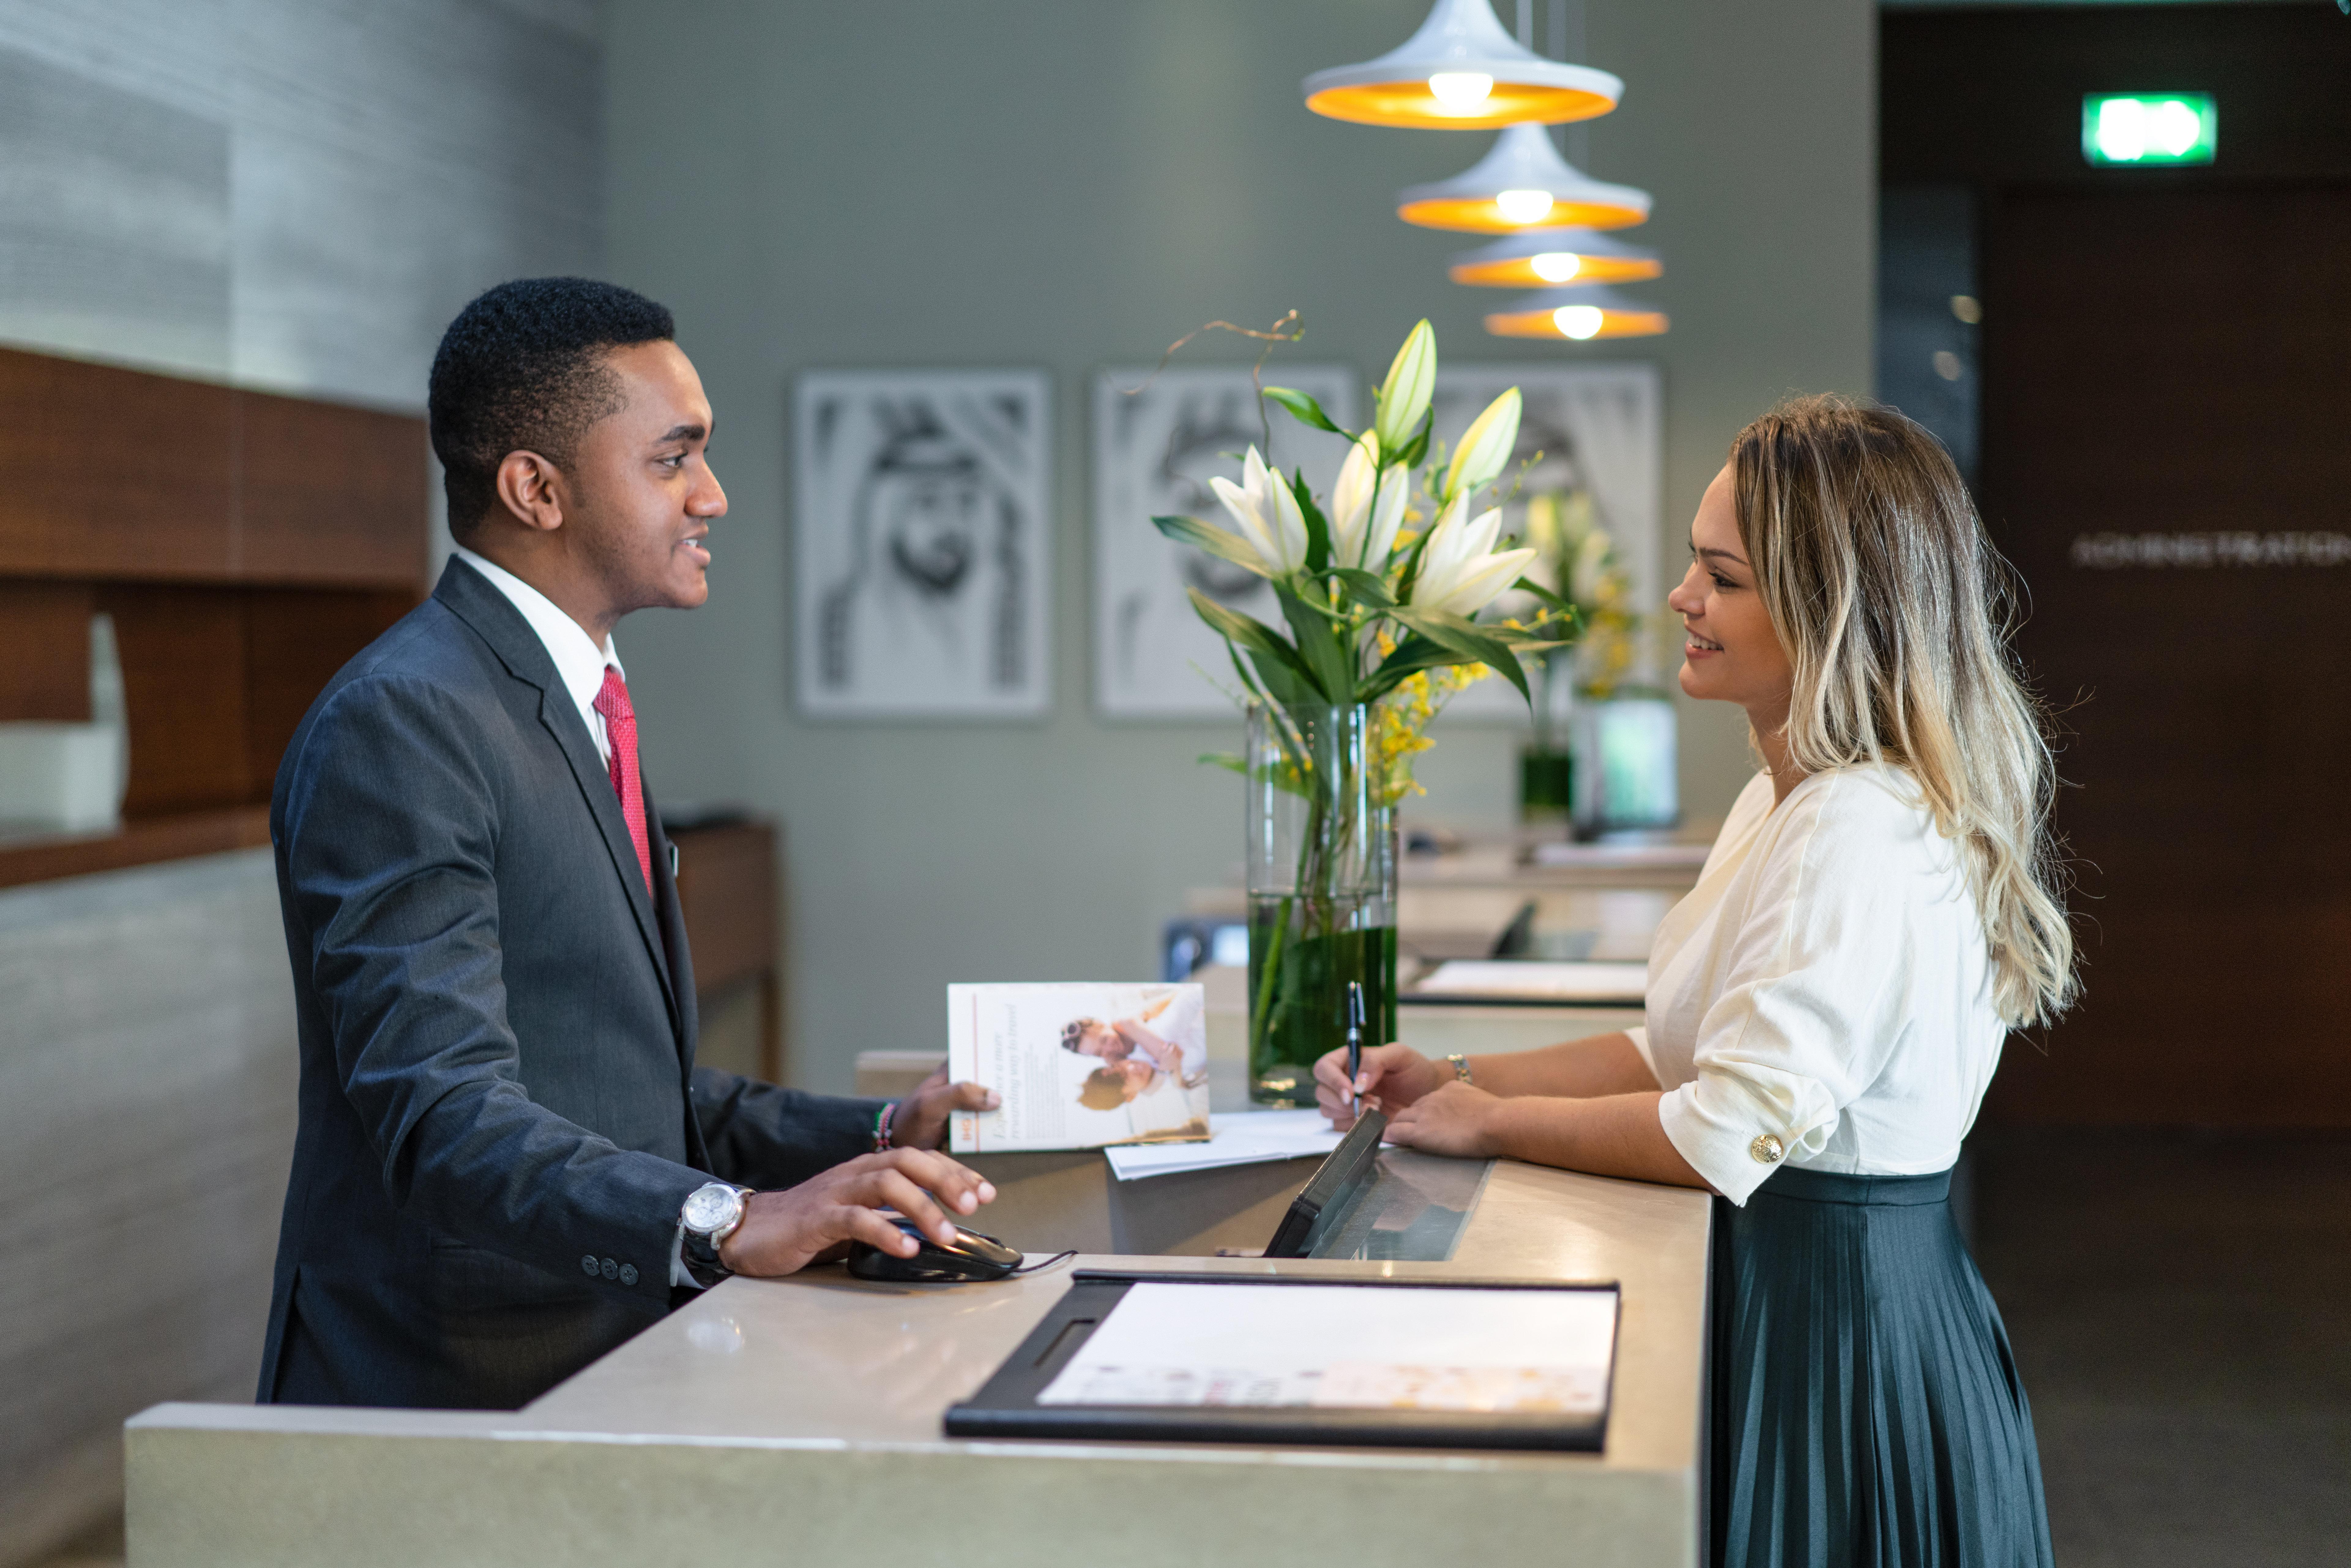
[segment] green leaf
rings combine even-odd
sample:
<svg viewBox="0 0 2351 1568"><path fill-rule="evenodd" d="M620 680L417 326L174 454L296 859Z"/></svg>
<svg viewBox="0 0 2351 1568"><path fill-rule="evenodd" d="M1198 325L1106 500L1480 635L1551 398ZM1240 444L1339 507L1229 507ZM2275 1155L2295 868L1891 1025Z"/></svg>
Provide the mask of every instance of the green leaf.
<svg viewBox="0 0 2351 1568"><path fill-rule="evenodd" d="M1443 647L1464 656L1458 662L1483 663L1504 675L1531 705L1531 695L1523 671L1510 644L1463 617L1447 612L1401 606L1389 612L1395 620Z"/></svg>
<svg viewBox="0 0 2351 1568"><path fill-rule="evenodd" d="M1354 661L1338 627L1332 624L1328 613L1305 602L1290 586L1277 582L1276 592L1287 621L1295 636L1298 653L1314 676L1316 685L1332 702L1352 701L1355 679Z"/></svg>
<svg viewBox="0 0 2351 1568"><path fill-rule="evenodd" d="M1328 523L1313 498L1301 467L1295 471L1291 485L1308 534L1307 570L1318 572L1327 569L1331 555L1331 539ZM1279 481L1278 470L1274 476Z"/></svg>
<svg viewBox="0 0 2351 1568"><path fill-rule="evenodd" d="M1332 580L1342 583L1362 603L1384 609L1393 605L1395 601L1380 576L1360 569L1340 568L1332 570L1329 574Z"/></svg>
<svg viewBox="0 0 2351 1568"><path fill-rule="evenodd" d="M1263 389L1263 395L1282 406L1299 421L1311 426L1344 436L1352 434L1330 420L1314 398L1307 393L1294 389L1270 386Z"/></svg>
<svg viewBox="0 0 2351 1568"><path fill-rule="evenodd" d="M1195 518L1179 516L1155 516L1151 519L1165 537L1264 576L1271 576L1257 551L1236 535Z"/></svg>
<svg viewBox="0 0 2351 1568"><path fill-rule="evenodd" d="M1468 662L1454 652L1416 634L1409 635L1384 660L1358 692L1357 701L1373 702L1390 692L1404 680L1422 671Z"/></svg>
<svg viewBox="0 0 2351 1568"><path fill-rule="evenodd" d="M1248 650L1261 679L1266 681L1270 695L1287 705L1295 699L1277 689L1278 678L1268 675L1270 669L1284 672L1327 701L1332 700L1297 649L1268 627L1254 619L1217 603L1193 588L1186 592L1195 609L1204 621L1231 642Z"/></svg>
<svg viewBox="0 0 2351 1568"><path fill-rule="evenodd" d="M1522 577L1512 585L1515 591L1528 592L1552 608L1573 614L1577 612L1574 604L1555 592L1529 578Z"/></svg>
<svg viewBox="0 0 2351 1568"><path fill-rule="evenodd" d="M1208 753L1198 756L1196 759L1196 764L1220 768L1246 777L1248 769L1246 758L1240 754L1226 753Z"/></svg>

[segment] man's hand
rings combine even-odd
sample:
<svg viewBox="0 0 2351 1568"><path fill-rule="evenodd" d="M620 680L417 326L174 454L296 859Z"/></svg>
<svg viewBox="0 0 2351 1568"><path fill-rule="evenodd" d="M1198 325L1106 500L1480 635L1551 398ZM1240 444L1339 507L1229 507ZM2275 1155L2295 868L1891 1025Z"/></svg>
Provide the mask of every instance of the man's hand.
<svg viewBox="0 0 2351 1568"><path fill-rule="evenodd" d="M1506 1103L1500 1097L1464 1082L1447 1082L1392 1114L1384 1139L1426 1153L1458 1157L1490 1157L1502 1153L1496 1114Z"/></svg>
<svg viewBox="0 0 2351 1568"><path fill-rule="evenodd" d="M790 1274L812 1262L839 1256L852 1240L863 1240L897 1257L912 1257L919 1246L879 1210L886 1207L915 1220L925 1234L944 1246L953 1244L956 1227L949 1214L968 1215L996 1197L996 1189L977 1174L943 1155L922 1150L895 1149L853 1158L791 1188L755 1193L747 1201L744 1219L719 1247L720 1262L734 1273L763 1277Z"/></svg>
<svg viewBox="0 0 2351 1568"><path fill-rule="evenodd" d="M1400 1044L1391 1043L1363 1051L1354 1093L1362 1104L1384 1111L1392 1117L1447 1081L1447 1074L1418 1053ZM1318 1107L1342 1131L1353 1127L1357 1113L1351 1100L1344 1048L1331 1051L1317 1061L1313 1070Z"/></svg>
<svg viewBox="0 0 2351 1568"><path fill-rule="evenodd" d="M950 1113L960 1110L983 1111L995 1109L1002 1103L997 1092L972 1082L949 1082L947 1065L943 1062L914 1092L899 1101L892 1120L891 1141L897 1148L936 1149L946 1146Z"/></svg>

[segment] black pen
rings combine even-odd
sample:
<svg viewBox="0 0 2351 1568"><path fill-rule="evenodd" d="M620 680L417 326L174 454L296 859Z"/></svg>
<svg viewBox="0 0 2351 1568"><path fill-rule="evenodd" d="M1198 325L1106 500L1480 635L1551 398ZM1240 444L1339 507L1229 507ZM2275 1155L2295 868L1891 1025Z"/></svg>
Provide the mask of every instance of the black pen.
<svg viewBox="0 0 2351 1568"><path fill-rule="evenodd" d="M1364 1021L1364 1001L1361 982L1351 980L1348 985L1346 1031L1351 1109L1360 1109L1360 1100L1356 1088L1359 1077L1362 1049L1362 1028Z"/></svg>

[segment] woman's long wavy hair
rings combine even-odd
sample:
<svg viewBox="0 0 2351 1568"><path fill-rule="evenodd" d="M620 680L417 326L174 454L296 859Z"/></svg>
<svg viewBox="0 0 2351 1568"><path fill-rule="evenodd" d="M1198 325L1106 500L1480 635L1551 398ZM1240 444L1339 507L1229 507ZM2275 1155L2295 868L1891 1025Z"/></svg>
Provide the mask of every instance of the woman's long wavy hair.
<svg viewBox="0 0 2351 1568"><path fill-rule="evenodd" d="M1856 764L1895 764L1915 779L1940 832L1965 849L1966 874L1988 937L1999 1013L2018 1028L2053 1020L2076 995L2074 945L2063 902L2064 869L2049 824L2055 777L2039 705L2022 684L2008 643L2015 605L2008 570L1991 543L1950 456L1931 434L1899 413L1834 395L1785 402L1739 434L1729 454L1740 533L1794 677L1786 736L1789 760L1805 774Z"/></svg>

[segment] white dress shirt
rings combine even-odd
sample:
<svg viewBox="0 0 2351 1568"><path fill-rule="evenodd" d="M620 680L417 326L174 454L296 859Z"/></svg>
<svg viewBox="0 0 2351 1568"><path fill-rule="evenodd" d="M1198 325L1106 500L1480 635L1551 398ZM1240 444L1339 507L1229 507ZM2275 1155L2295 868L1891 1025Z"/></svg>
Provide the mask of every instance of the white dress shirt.
<svg viewBox="0 0 2351 1568"><path fill-rule="evenodd" d="M611 745L604 716L592 706L602 686L608 666L625 676L609 633L601 651L580 623L528 582L460 544L452 552L477 570L511 602L533 628L549 653L568 692L576 704L601 758L610 767Z"/></svg>
<svg viewBox="0 0 2351 1568"><path fill-rule="evenodd" d="M1996 1068L2007 1030L1993 1004L1989 946L1953 842L1940 836L1908 775L1894 768L1861 766L1805 778L1775 810L1771 777L1760 773L1741 793L1708 858L1698 885L1660 924L1651 957L1646 1027L1631 1034L1664 1090L1659 1119L1671 1144L1719 1193L1742 1205L1779 1164L1841 1174L1919 1175L1952 1166Z"/></svg>

